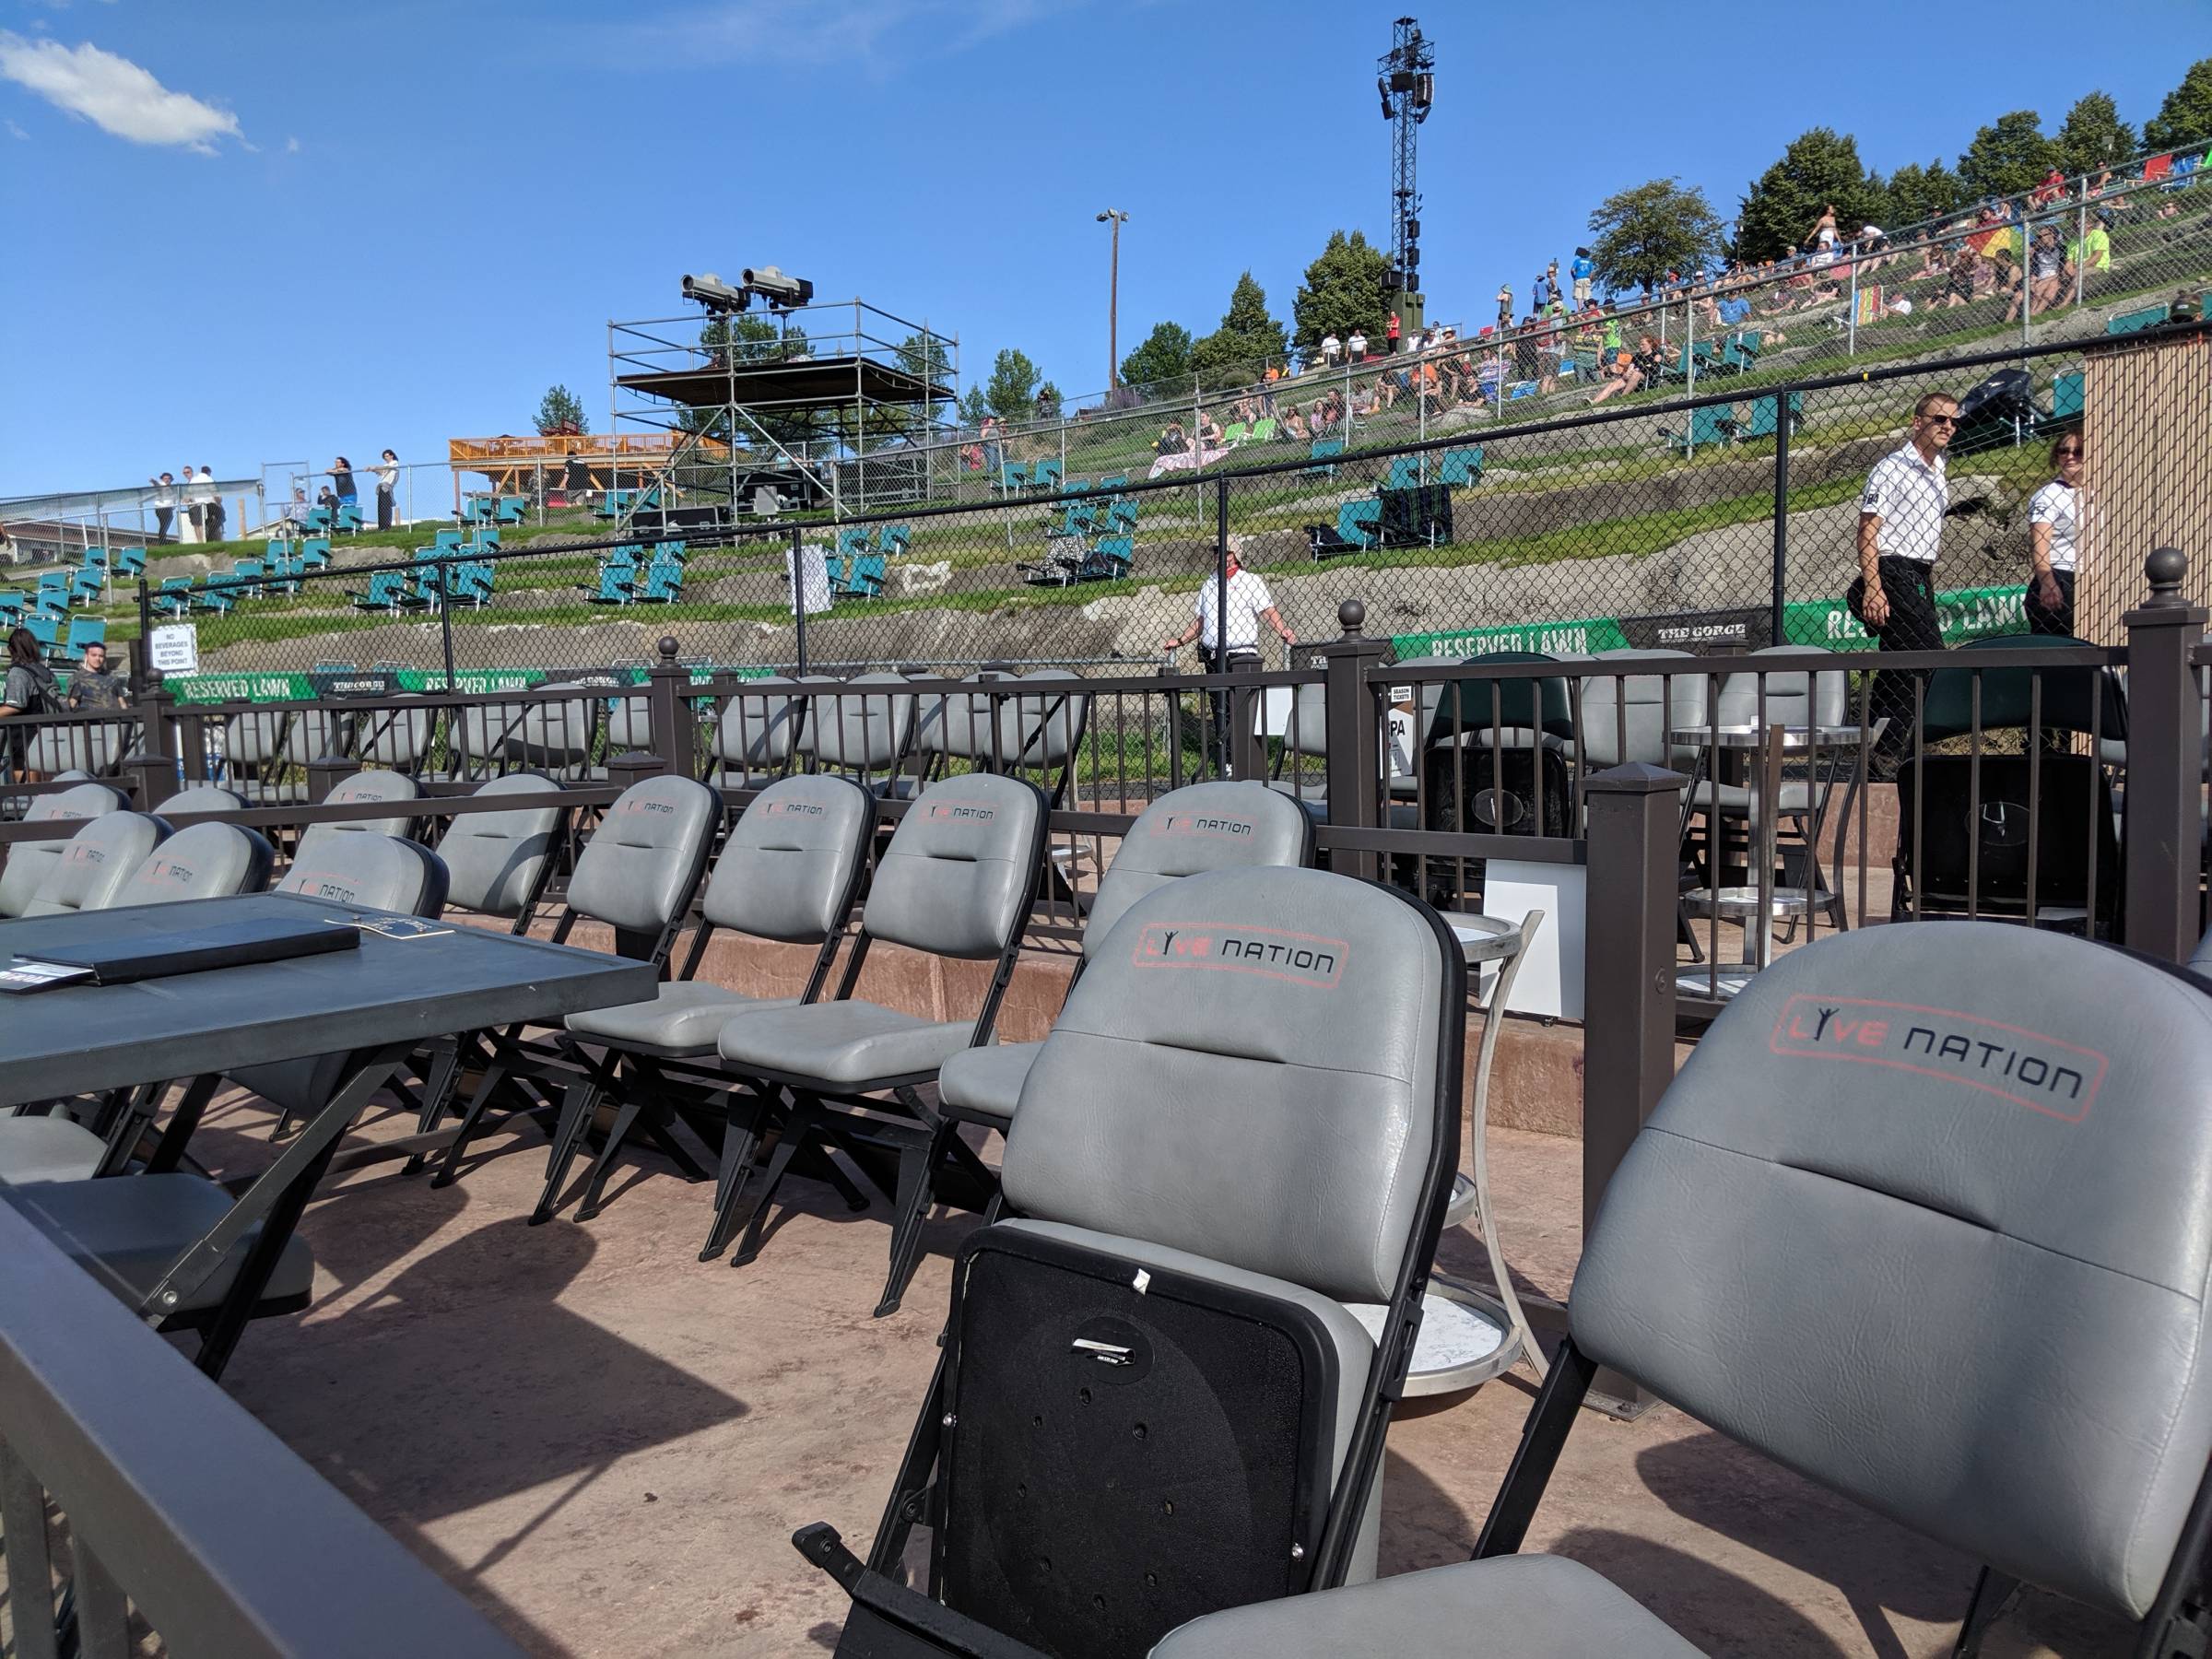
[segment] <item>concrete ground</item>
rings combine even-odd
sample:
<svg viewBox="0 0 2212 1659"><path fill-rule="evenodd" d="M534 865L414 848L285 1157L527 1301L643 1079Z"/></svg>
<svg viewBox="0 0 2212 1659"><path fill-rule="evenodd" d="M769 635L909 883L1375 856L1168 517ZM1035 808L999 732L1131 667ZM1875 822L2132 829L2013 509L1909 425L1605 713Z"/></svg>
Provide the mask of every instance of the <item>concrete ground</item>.
<svg viewBox="0 0 2212 1659"><path fill-rule="evenodd" d="M646 1157L592 1224L525 1225L544 1168L541 1138L527 1130L495 1138L459 1184L441 1190L384 1164L334 1182L303 1223L319 1265L315 1306L300 1318L263 1322L249 1333L227 1377L231 1392L324 1475L538 1654L799 1655L831 1648L844 1602L830 1581L805 1567L787 1541L795 1526L828 1518L864 1553L933 1362L953 1248L971 1218L941 1220L902 1312L871 1319L888 1238L883 1212L850 1216L828 1188L794 1182L799 1206L748 1269L696 1262L710 1195ZM1574 1433L1528 1545L1580 1558L1621 1584L1699 1647L1716 1653L1911 1656L1947 1653L1975 1564L1858 1510L1662 1406L1631 1425L1586 1414ZM1384 1481L1382 1571L1399 1572L1465 1558L1500 1479L1534 1391L1515 1373L1466 1395L1406 1409L1391 1433ZM1499 1225L1517 1278L1562 1298L1579 1250L1580 1144L1566 1136L1504 1129L1492 1133ZM1992 1655L2122 1653L2128 1634L2105 1618L2034 1593L1996 1630ZM228 1175L255 1169L270 1156L261 1103L244 1096L215 1111L194 1148ZM1458 1231L1444 1240L1443 1265L1483 1278L1478 1242ZM399 1131L395 1116L366 1124L370 1138Z"/></svg>

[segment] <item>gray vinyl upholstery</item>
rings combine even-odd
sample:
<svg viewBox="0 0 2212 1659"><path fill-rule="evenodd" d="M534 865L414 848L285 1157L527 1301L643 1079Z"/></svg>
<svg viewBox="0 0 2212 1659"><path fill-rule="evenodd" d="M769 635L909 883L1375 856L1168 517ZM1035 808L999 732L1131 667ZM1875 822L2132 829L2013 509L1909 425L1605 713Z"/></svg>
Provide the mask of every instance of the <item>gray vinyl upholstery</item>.
<svg viewBox="0 0 2212 1659"><path fill-rule="evenodd" d="M732 828L701 900L702 916L712 926L784 942L819 945L842 926L851 908L874 828L875 805L865 790L849 779L828 773L782 779L764 791ZM662 983L653 1001L582 1012L565 1021L570 1032L625 1045L693 1054L712 1053L721 1026L741 1011L795 1006L797 998L755 999L724 987L693 980Z"/></svg>
<svg viewBox="0 0 2212 1659"><path fill-rule="evenodd" d="M608 704L606 723L606 752L608 756L653 749L650 696L641 693L614 700Z"/></svg>
<svg viewBox="0 0 2212 1659"><path fill-rule="evenodd" d="M1014 777L968 773L933 784L919 796L900 820L880 861L863 919L871 935L934 954L977 960L1000 955L1020 925L1033 888L1045 805L1035 786Z"/></svg>
<svg viewBox="0 0 2212 1659"><path fill-rule="evenodd" d="M664 775L646 780L624 791L611 806L578 859L568 889L568 904L576 912L626 930L653 934L670 925L688 900L723 815L721 798L713 790L689 778Z"/></svg>
<svg viewBox="0 0 2212 1659"><path fill-rule="evenodd" d="M65 1114L0 1117L0 1181L12 1184L90 1179L106 1152L103 1139Z"/></svg>
<svg viewBox="0 0 2212 1659"><path fill-rule="evenodd" d="M287 873L275 886L276 891L296 893L403 914L433 917L442 914L447 888L446 870L438 855L414 842L390 835L366 834L305 839Z"/></svg>
<svg viewBox="0 0 2212 1659"><path fill-rule="evenodd" d="M350 748L354 717L348 712L320 707L297 709L284 735L282 752L288 762L300 768L320 759L346 757Z"/></svg>
<svg viewBox="0 0 2212 1659"><path fill-rule="evenodd" d="M580 770L588 759L598 724L599 704L596 699L575 697L563 699L533 700L523 708L518 734L510 741L510 750L527 766L541 767L558 773Z"/></svg>
<svg viewBox="0 0 2212 1659"><path fill-rule="evenodd" d="M217 1225L233 1206L225 1189L195 1174L140 1174L130 1178L20 1185L13 1195L19 1207L31 1211L56 1245L79 1262L98 1262L137 1297L150 1290L183 1250ZM256 1225L222 1257L207 1279L184 1296L173 1312L182 1315L218 1306L260 1233ZM296 1234L288 1240L264 1294L271 1301L305 1295L312 1287L313 1260L305 1242Z"/></svg>
<svg viewBox="0 0 2212 1659"><path fill-rule="evenodd" d="M1829 936L1763 971L1716 1021L1627 1154L1607 1192L1572 1287L1571 1328L1580 1345L1715 1429L1973 1559L2089 1604L2140 1618L2152 1601L2212 1451L2212 1328L2206 1314L2212 1242L2212 999L2186 978L2080 941L1992 923L1911 924Z"/></svg>
<svg viewBox="0 0 2212 1659"><path fill-rule="evenodd" d="M408 771L415 771L429 753L435 723L434 711L415 694L404 694L390 704L363 712L359 720L357 753L360 760Z"/></svg>
<svg viewBox="0 0 2212 1659"><path fill-rule="evenodd" d="M828 767L862 773L888 771L905 751L916 716L918 700L909 680L893 674L868 674L843 683L850 688L837 695L814 698L800 746Z"/></svg>
<svg viewBox="0 0 2212 1659"><path fill-rule="evenodd" d="M1808 674L1803 671L1769 671L1764 675L1765 693L1762 708L1759 671L1755 668L1735 672L1723 681L1716 701L1716 723L1724 725L1775 724L1798 726L1813 724L1832 725L1843 724L1848 717L1848 676L1842 669ZM1770 654L1802 654L1825 649L1818 646L1792 645L1768 648L1748 653L1748 660Z"/></svg>
<svg viewBox="0 0 2212 1659"><path fill-rule="evenodd" d="M781 770L792 753L795 731L804 717L803 700L776 690L794 683L782 677L771 677L748 682L747 691L732 696L719 711L712 744L715 758L741 777Z"/></svg>
<svg viewBox="0 0 2212 1659"><path fill-rule="evenodd" d="M75 721L44 725L35 732L27 749L27 769L52 776L75 769L92 775L107 775L114 771L127 746L135 741L142 728L135 719L100 721Z"/></svg>
<svg viewBox="0 0 2212 1659"><path fill-rule="evenodd" d="M116 891L111 908L229 896L261 890L266 882L275 856L269 843L256 832L226 823L206 821L179 830L147 858Z"/></svg>
<svg viewBox="0 0 2212 1659"><path fill-rule="evenodd" d="M2208 931L2200 940L2191 955L2187 965L2193 971L2212 976L2212 931Z"/></svg>
<svg viewBox="0 0 2212 1659"><path fill-rule="evenodd" d="M1292 866L1309 863L1312 844L1310 819L1296 801L1255 782L1215 781L1187 786L1154 800L1131 826L1099 887L1086 924L1082 950L1088 961L1107 938L1114 923L1138 900L1181 878L1210 870L1251 865ZM939 1094L947 1103L997 1117L1012 1117L1030 1065L1041 1045L1029 1042L965 1050L947 1061L939 1079Z"/></svg>
<svg viewBox="0 0 2212 1659"><path fill-rule="evenodd" d="M934 955L965 959L994 959L1010 947L1026 918L1037 877L1045 805L1041 791L1015 777L976 772L932 785L908 808L879 863L863 918L869 935ZM719 1053L742 1073L808 1077L845 1088L934 1072L974 1037L973 1020L936 1022L854 999L743 1014L723 1028Z"/></svg>
<svg viewBox="0 0 2212 1659"><path fill-rule="evenodd" d="M1079 688L1082 677L1067 670L1041 669L1026 676L973 677L924 701L917 746L924 753L940 754L995 768L1053 768L1063 764L1073 751L1084 726L1088 699L1073 693Z"/></svg>
<svg viewBox="0 0 2212 1659"><path fill-rule="evenodd" d="M109 908L131 876L167 837L170 828L158 818L134 812L117 812L88 821L75 835L21 913L33 916Z"/></svg>
<svg viewBox="0 0 2212 1659"><path fill-rule="evenodd" d="M456 815L438 847L449 877L448 903L479 913L510 918L519 915L549 856L564 809L556 803L538 806L518 805L512 810ZM557 786L538 773L516 772L487 781L474 792L475 797L546 795Z"/></svg>
<svg viewBox="0 0 2212 1659"><path fill-rule="evenodd" d="M411 773L388 769L361 771L337 782L324 799L325 805L350 805L388 802L409 802L420 799L421 787ZM404 838L410 833L414 820L410 815L397 814L389 817L338 822L311 824L302 831L299 852L303 858L331 837L355 833Z"/></svg>
<svg viewBox="0 0 2212 1659"><path fill-rule="evenodd" d="M1689 652L1655 651L1598 652L1594 660L1601 663L1618 657L1681 659L1682 672L1618 676L1602 674L1582 677L1576 683L1581 758L1587 767L1601 769L1630 762L1642 762L1686 771L1696 762L1696 748L1669 742L1668 732L1705 723L1709 681Z"/></svg>
<svg viewBox="0 0 2212 1659"><path fill-rule="evenodd" d="M1422 1198L1422 1178L1439 1131L1437 1064L1447 963L1429 918L1393 892L1313 870L1230 869L1189 877L1136 902L1089 961L1030 1071L1007 1140L1002 1177L1008 1202L1022 1215L1148 1241L1353 1302L1391 1298Z"/></svg>
<svg viewBox="0 0 2212 1659"><path fill-rule="evenodd" d="M47 877L65 856L74 830L54 840L17 842L6 849L4 865L0 865L0 916L21 916ZM127 798L107 784L87 782L66 790L32 797L22 819L27 823L53 823L96 818L126 808Z"/></svg>
<svg viewBox="0 0 2212 1659"><path fill-rule="evenodd" d="M194 814L229 812L243 809L247 804L243 796L234 790L218 784L199 783L187 786L159 803L161 815L167 818Z"/></svg>
<svg viewBox="0 0 2212 1659"><path fill-rule="evenodd" d="M1628 1594L1588 1568L1564 1558L1531 1555L1461 1563L1209 1615L1173 1630L1151 1650L1152 1659L1301 1659L1305 1656L1371 1654L1434 1659L1452 1654L1493 1653L1528 1659L1692 1659L1700 1653Z"/></svg>

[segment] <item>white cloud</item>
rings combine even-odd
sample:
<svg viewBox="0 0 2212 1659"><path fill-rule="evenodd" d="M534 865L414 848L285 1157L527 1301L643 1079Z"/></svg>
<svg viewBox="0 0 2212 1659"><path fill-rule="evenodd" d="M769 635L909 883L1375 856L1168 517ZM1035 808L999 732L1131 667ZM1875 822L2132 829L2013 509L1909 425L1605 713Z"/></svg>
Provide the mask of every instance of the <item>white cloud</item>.
<svg viewBox="0 0 2212 1659"><path fill-rule="evenodd" d="M300 153L302 147L300 140L295 136L288 135L285 147L285 153L288 155L295 155Z"/></svg>
<svg viewBox="0 0 2212 1659"><path fill-rule="evenodd" d="M8 30L0 30L0 78L18 83L69 113L89 121L110 134L140 144L182 147L211 154L218 137L242 137L236 116L189 95L166 89L152 74L131 61L87 43L71 48L51 40L29 41Z"/></svg>
<svg viewBox="0 0 2212 1659"><path fill-rule="evenodd" d="M945 57L1068 6L1068 0L713 0L713 4L671 10L624 28L631 41L692 65L769 60L778 64L860 64L875 75L919 58Z"/></svg>
<svg viewBox="0 0 2212 1659"><path fill-rule="evenodd" d="M13 137L19 140L29 140L29 135L12 119L7 119L5 124L6 132Z"/></svg>

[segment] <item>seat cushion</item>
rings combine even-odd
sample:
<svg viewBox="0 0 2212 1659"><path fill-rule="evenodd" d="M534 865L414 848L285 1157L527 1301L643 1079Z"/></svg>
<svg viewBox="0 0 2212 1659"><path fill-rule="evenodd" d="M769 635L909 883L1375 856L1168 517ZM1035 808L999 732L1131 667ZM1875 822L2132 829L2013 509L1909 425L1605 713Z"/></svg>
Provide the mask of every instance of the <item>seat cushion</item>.
<svg viewBox="0 0 2212 1659"><path fill-rule="evenodd" d="M740 1014L723 1028L717 1042L721 1055L738 1068L844 1086L933 1072L967 1044L974 1028L970 1021L935 1023L864 1001L852 1000Z"/></svg>
<svg viewBox="0 0 2212 1659"><path fill-rule="evenodd" d="M90 1177L104 1153L104 1142L90 1130L65 1117L56 1115L0 1117L0 1180L11 1183L81 1180Z"/></svg>
<svg viewBox="0 0 2212 1659"><path fill-rule="evenodd" d="M1211 1615L1180 1627L1151 1650L1152 1659L1300 1659L1306 1655L1368 1653L1414 1656L1493 1653L1523 1659L1581 1659L1598 1653L1612 1659L1692 1659L1699 1652L1622 1590L1582 1564L1560 1557L1531 1555L1464 1562Z"/></svg>
<svg viewBox="0 0 2212 1659"><path fill-rule="evenodd" d="M1749 809L1749 790L1747 785L1706 780L1698 784L1690 795L1694 805L1700 810L1712 811L1716 796L1721 813L1729 816L1746 816ZM1817 796L1806 781L1796 779L1783 779L1779 789L1780 810L1784 813L1805 813L1815 799L1825 801L1828 791L1824 785Z"/></svg>
<svg viewBox="0 0 2212 1659"><path fill-rule="evenodd" d="M142 1298L189 1246L213 1229L232 1207L232 1198L219 1187L196 1174L171 1173L16 1185L11 1196L73 1259L104 1267L121 1285L110 1284L129 1300ZM257 1225L237 1242L203 1283L184 1295L174 1313L207 1311L221 1301L260 1231ZM306 1243L296 1235L288 1240L264 1296L270 1300L301 1296L312 1288L313 1264Z"/></svg>
<svg viewBox="0 0 2212 1659"><path fill-rule="evenodd" d="M663 983L653 1001L590 1010L568 1017L565 1027L571 1033L623 1046L639 1046L665 1053L713 1053L718 1033L733 1016L753 1010L795 1006L796 998L756 999L716 984L694 980Z"/></svg>
<svg viewBox="0 0 2212 1659"><path fill-rule="evenodd" d="M1042 1044L1038 1042L965 1049L945 1060L938 1079L938 1092L943 1103L1009 1121L1014 1114L1025 1078Z"/></svg>

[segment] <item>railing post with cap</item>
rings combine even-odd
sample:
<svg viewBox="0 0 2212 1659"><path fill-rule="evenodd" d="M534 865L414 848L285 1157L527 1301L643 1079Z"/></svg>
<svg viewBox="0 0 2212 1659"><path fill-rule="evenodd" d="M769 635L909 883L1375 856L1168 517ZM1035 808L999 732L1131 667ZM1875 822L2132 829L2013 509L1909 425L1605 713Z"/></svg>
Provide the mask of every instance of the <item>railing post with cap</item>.
<svg viewBox="0 0 2212 1659"><path fill-rule="evenodd" d="M1584 1046L1583 1118L1583 1223L1586 1238L1612 1175L1673 1077L1677 996L1676 945L1680 790L1688 780L1663 768L1637 762L1597 772L1583 782L1587 813L1585 936L1583 945ZM1618 1416L1637 1416L1652 1400L1625 1377L1601 1371L1590 1403Z"/></svg>
<svg viewBox="0 0 2212 1659"><path fill-rule="evenodd" d="M696 747L689 670L677 661L679 642L673 635L661 637L657 645L658 659L648 672L648 698L651 740L663 770L676 776L690 776L695 767Z"/></svg>
<svg viewBox="0 0 2212 1659"><path fill-rule="evenodd" d="M177 760L171 745L172 700L159 671L149 668L145 671L143 688L137 693L136 709L141 724L141 736L126 767L136 773L135 803L138 810L151 812L177 790Z"/></svg>
<svg viewBox="0 0 2212 1659"><path fill-rule="evenodd" d="M2205 727L2200 689L2191 658L2212 616L2205 606L2189 604L2182 591L2189 562L2181 549L2160 547L2150 553L2143 565L2151 590L2142 605L2123 618L2127 632L2127 768L2124 936L2127 947L2174 963L2187 960L2203 928L2200 900Z"/></svg>
<svg viewBox="0 0 2212 1659"><path fill-rule="evenodd" d="M1364 636L1364 603L1350 597L1338 606L1341 638L1315 648L1324 665L1327 821L1331 826L1371 829L1378 824L1376 806L1382 781L1382 753L1376 704L1369 676L1389 653L1388 641ZM1379 856L1371 851L1337 849L1331 852L1330 867L1339 873L1372 880L1381 867Z"/></svg>

